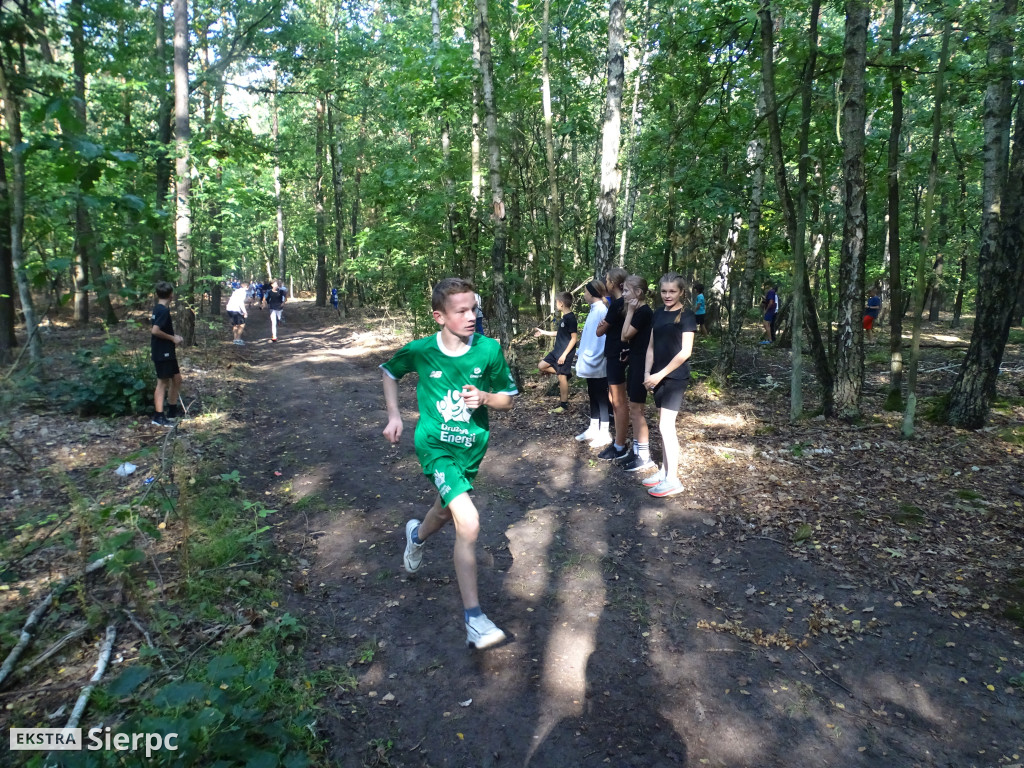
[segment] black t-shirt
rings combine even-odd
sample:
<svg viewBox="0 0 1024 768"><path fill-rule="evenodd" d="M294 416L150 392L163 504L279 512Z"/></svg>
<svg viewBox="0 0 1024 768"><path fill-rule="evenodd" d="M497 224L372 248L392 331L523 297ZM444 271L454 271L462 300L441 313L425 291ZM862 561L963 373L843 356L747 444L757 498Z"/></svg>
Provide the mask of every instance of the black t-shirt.
<svg viewBox="0 0 1024 768"><path fill-rule="evenodd" d="M566 349L571 339L571 335L578 332L578 322L576 317L571 311L562 317L559 323L554 344L553 354L556 358L560 358L562 354Z"/></svg>
<svg viewBox="0 0 1024 768"><path fill-rule="evenodd" d="M640 366L639 370L644 371L646 354L648 349L650 339L653 316L653 312L649 305L643 304L634 311L631 321L631 327L636 328L637 332L630 341L630 352L629 361L632 368Z"/></svg>
<svg viewBox="0 0 1024 768"><path fill-rule="evenodd" d="M666 311L664 307L660 307L653 313L652 330L654 345L654 357L651 373L658 373L682 350L682 335L686 332L695 333L697 328L695 313L689 310ZM690 365L688 360L665 377L676 380L687 380L690 375ZM675 322L678 316L679 322Z"/></svg>
<svg viewBox="0 0 1024 768"><path fill-rule="evenodd" d="M266 301L269 309L275 310L279 310L282 308L284 301L284 294L279 290L270 290L266 295Z"/></svg>
<svg viewBox="0 0 1024 768"><path fill-rule="evenodd" d="M620 297L611 301L606 317L608 328L605 335L605 355L607 359L618 360L623 348L628 348L628 344L624 345L620 339L625 318L624 298Z"/></svg>
<svg viewBox="0 0 1024 768"><path fill-rule="evenodd" d="M154 361L175 359L175 345L173 341L159 337L151 334L151 354ZM171 314L169 309L165 304L157 303L151 314L151 326L156 326L165 333L173 336L174 332Z"/></svg>

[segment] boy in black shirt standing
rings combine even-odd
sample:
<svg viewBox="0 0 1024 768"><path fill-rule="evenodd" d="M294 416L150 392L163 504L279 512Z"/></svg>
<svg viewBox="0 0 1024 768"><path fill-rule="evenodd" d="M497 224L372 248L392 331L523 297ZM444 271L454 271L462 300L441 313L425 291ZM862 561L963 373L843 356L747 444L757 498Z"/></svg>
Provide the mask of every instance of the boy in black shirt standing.
<svg viewBox="0 0 1024 768"><path fill-rule="evenodd" d="M157 382L154 392L154 403L155 413L150 422L156 426L173 427L171 419L177 417L176 406L182 381L175 351L176 345L183 343L183 338L175 334L169 307L173 294L173 287L169 282L161 281L156 284L155 289L158 300L151 315L151 354L156 370ZM165 396L168 401L165 415Z"/></svg>
<svg viewBox="0 0 1024 768"><path fill-rule="evenodd" d="M541 336L555 336L554 348L538 365L540 374L557 375L559 383L560 405L550 413L563 414L568 408L568 382L572 372L572 363L576 344L578 340L578 322L571 310L572 304L572 293L562 291L556 295L556 309L563 314L558 326L557 332L547 331L535 327L535 338Z"/></svg>

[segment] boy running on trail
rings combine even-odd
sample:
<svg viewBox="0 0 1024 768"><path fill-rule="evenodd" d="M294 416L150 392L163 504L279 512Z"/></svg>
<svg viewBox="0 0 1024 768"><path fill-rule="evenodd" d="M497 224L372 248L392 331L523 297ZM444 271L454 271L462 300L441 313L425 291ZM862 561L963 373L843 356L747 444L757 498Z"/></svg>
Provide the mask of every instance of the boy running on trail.
<svg viewBox="0 0 1024 768"><path fill-rule="evenodd" d="M398 444L404 428L398 402L398 380L408 373L418 373L417 395L420 417L415 430L414 445L425 475L432 480L439 494L422 522L413 518L406 523L405 569L413 574L421 567L424 542L451 520L455 526L454 565L462 601L468 644L482 650L502 642L506 635L479 608L475 547L480 525L479 514L469 493L486 450L489 437L488 409L509 410L518 391L498 342L476 333L476 301L472 282L458 278L445 278L434 287L432 295L433 317L442 329L436 334L408 343L383 365L383 389L389 420L382 434L394 445Z"/></svg>
<svg viewBox="0 0 1024 768"><path fill-rule="evenodd" d="M248 286L248 282L242 282L233 292L230 297L226 306L226 310L232 324L233 343L237 345L243 345L246 343L241 339L247 317L246 296Z"/></svg>
<svg viewBox="0 0 1024 768"><path fill-rule="evenodd" d="M161 281L156 284L155 289L158 300L151 315L151 355L156 371L157 382L154 392L154 415L150 422L156 426L173 427L173 422L169 420L177 417L176 409L182 380L176 356L175 347L183 342L183 337L175 334L169 307L173 294L173 287L169 282ZM165 397L168 402L165 409Z"/></svg>
<svg viewBox="0 0 1024 768"><path fill-rule="evenodd" d="M286 300L285 294L280 290L278 281L274 280L271 284L271 290L265 293L264 304L269 310L272 334L271 342L277 342L277 326L282 317L283 307Z"/></svg>
<svg viewBox="0 0 1024 768"><path fill-rule="evenodd" d="M558 376L560 399L559 406L549 412L557 414L565 413L568 409L569 389L569 379L572 374L572 364L578 337L578 320L571 310L572 306L572 294L564 291L556 294L556 310L562 313L557 331L546 331L538 327L535 330L534 337L547 336L555 336L554 349L542 359L538 366L541 374Z"/></svg>

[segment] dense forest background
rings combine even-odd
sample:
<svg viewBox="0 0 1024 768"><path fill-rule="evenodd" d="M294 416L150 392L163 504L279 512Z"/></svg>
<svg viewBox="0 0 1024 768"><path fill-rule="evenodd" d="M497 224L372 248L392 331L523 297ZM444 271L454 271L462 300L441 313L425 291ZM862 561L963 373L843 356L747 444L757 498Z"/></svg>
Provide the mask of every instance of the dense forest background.
<svg viewBox="0 0 1024 768"><path fill-rule="evenodd" d="M196 316L220 313L226 279L281 277L324 307L331 287L339 287L344 308L383 306L423 313L431 281L454 272L477 281L495 332L505 343L551 309L554 295L618 263L653 280L671 269L703 283L722 343L716 377L728 382L743 321L754 318L763 282L779 282L786 326L802 325L806 333L782 334L793 353L792 415L803 414L801 360L806 351L824 413L850 418L858 415L865 362L860 319L868 287L882 290L891 346L890 407L906 409L905 433L912 431L921 319L975 317L971 344L945 407L949 423L976 428L985 422L1010 325L1024 315L1020 26L1017 0L985 2L708 3L692 2L531 3L266 1L241 3L4 0L0 17L0 94L4 102L0 181L0 356L11 361L20 342L37 362L43 355L37 325L44 315L70 303L76 322L117 322L119 306L147 304L157 278L177 283L178 326L190 340Z"/></svg>

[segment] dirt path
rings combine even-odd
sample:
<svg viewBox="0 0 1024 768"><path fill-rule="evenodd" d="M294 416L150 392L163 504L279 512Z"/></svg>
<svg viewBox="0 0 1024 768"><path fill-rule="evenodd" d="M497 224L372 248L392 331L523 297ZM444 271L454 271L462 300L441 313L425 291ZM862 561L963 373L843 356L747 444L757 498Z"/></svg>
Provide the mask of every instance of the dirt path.
<svg viewBox="0 0 1024 768"><path fill-rule="evenodd" d="M487 652L467 652L451 558L451 530L431 539L420 574L409 578L401 567L405 520L423 513L431 497L413 452L414 383L400 386L408 437L396 451L381 438L384 416L378 366L400 342L351 323L322 326L330 315L293 302L277 345L266 342L265 319L255 312L239 356L258 366L261 381L247 393L253 435L238 465L287 517L277 534L293 570L289 610L308 630L310 667L349 666L359 680L357 690L326 690L319 727L327 734L331 763L343 766L760 766L1004 766L1024 763L1020 690L1006 683L1024 669L1021 633L1008 624L956 610L930 587L925 564L919 587L886 574L889 557L860 539L880 492L879 479L857 471L833 481L830 456L770 461L759 449L780 443L780 435L762 430L769 415L743 402L690 402L680 422L691 492L668 500L650 499L636 479L596 459L572 440L583 399L576 391L572 416L548 416L549 402L530 389L510 414L494 414L492 440L474 494L481 512L480 589L485 610L513 637L510 643ZM846 483L859 483L868 518L848 526L841 538L796 547L784 525L802 521L798 487L842 518L857 511ZM919 555L941 570L944 552ZM840 552L843 542L868 554Z"/></svg>

